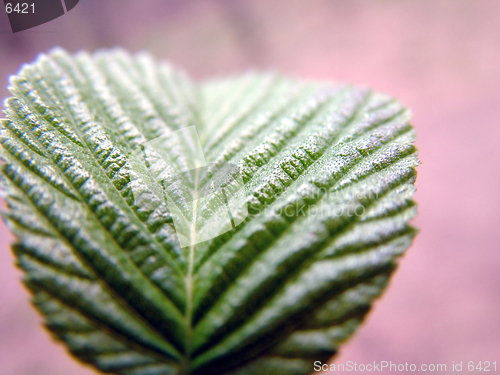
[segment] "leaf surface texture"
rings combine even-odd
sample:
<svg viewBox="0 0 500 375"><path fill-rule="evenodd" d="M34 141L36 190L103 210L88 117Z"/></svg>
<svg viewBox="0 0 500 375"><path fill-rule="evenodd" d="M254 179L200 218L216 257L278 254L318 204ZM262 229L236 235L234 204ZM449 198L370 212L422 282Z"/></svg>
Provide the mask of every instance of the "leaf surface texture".
<svg viewBox="0 0 500 375"><path fill-rule="evenodd" d="M104 372L126 375L201 374L272 374L295 375L310 373L316 360L326 362L353 333L385 286L416 232L408 223L417 213L412 197L418 162L409 111L394 99L363 88L297 81L275 74L249 73L241 76L195 84L181 71L143 55L132 56L120 50L72 55L56 50L21 69L11 80L12 98L5 100L5 119L1 121L0 138L2 157L0 184L9 209L2 215L18 239L13 247L36 306L50 331L67 345L73 355ZM172 208L207 233L217 230L216 212L208 199L194 205L171 182L174 175L187 188L207 186L227 163L238 167L243 185L241 198L249 213L234 227L211 239L180 248ZM176 136L179 130L195 125L207 166L198 173L185 173L194 152L194 139Z"/></svg>

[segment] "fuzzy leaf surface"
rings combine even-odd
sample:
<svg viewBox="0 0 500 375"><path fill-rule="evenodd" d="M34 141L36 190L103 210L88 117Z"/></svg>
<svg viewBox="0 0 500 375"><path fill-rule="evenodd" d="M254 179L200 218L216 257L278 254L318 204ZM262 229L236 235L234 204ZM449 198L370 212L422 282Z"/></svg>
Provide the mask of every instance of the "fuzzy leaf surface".
<svg viewBox="0 0 500 375"><path fill-rule="evenodd" d="M385 286L416 232L408 223L417 213L412 197L418 162L409 111L396 100L363 88L296 81L277 74L252 74L195 84L181 71L143 55L132 56L119 50L71 55L59 49L22 68L10 81L13 97L5 101L5 119L1 120L0 139L2 158L0 185L9 208L2 215L18 239L13 247L36 306L54 336L65 343L74 356L104 372L123 375L208 374L245 375L297 375L310 373L316 360L326 362L353 333ZM237 169L240 181L232 191L242 211L223 209L228 197L206 186L229 186L223 178L217 178L230 165ZM209 193L188 196L192 189ZM199 168L200 151L206 167ZM220 221L227 214L232 221Z"/></svg>

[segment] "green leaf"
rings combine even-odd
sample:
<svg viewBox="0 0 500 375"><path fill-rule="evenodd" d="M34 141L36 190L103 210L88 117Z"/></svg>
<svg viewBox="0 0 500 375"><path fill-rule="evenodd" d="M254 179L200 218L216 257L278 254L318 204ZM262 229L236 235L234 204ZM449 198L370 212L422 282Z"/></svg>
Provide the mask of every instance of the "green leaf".
<svg viewBox="0 0 500 375"><path fill-rule="evenodd" d="M194 374L308 374L316 361L327 361L353 333L384 289L397 263L417 232L408 224L417 211L412 198L418 162L409 112L394 99L363 88L296 81L276 74L251 74L194 85L184 73L144 55L131 56L120 50L70 56L59 49L22 68L11 80L12 98L7 99L0 132L2 159L0 183L8 208L3 217L17 238L14 250L37 309L44 315L46 327L60 340L64 341L73 355L104 372L127 375Z"/></svg>

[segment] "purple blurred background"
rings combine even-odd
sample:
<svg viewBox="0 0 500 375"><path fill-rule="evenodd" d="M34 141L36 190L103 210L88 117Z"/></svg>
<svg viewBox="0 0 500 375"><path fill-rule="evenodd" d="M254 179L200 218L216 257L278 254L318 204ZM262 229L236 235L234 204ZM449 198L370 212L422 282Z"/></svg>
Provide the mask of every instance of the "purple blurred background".
<svg viewBox="0 0 500 375"><path fill-rule="evenodd" d="M5 11L0 11L0 97L6 97L7 76L17 71L21 63L32 61L38 53L59 45L71 51L120 45L132 51L147 50L157 57L167 59L184 68L196 79L239 72L249 68L272 69L300 77L344 81L367 85L397 97L413 110L422 164L419 168L417 199L420 213L415 223L421 230L386 292L353 339L346 344L337 359L336 363L386 361L421 364L446 363L450 373L452 362L484 361L496 361L500 370L500 174L500 2L496 0L236 0L218 1L202 0L178 1L81 0L79 5L67 15L34 29L12 35ZM0 375L92 375L95 371L80 365L68 356L63 346L54 344L40 325L41 318L30 305L28 294L20 282L21 273L16 269L9 247L12 238L2 222L0 226Z"/></svg>

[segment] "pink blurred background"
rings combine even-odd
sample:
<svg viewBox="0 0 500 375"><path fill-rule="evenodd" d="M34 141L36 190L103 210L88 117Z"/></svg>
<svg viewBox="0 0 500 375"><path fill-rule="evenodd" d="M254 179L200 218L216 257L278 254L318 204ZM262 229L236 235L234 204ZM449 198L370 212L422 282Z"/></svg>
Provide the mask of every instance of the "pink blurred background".
<svg viewBox="0 0 500 375"><path fill-rule="evenodd" d="M133 51L145 50L185 68L197 79L243 71L248 68L273 69L299 77L343 81L364 84L397 97L413 110L422 164L419 168L417 199L420 213L415 223L421 230L386 292L352 340L343 347L335 363L386 361L421 364L446 363L450 373L452 361L496 361L500 371L500 92L500 0L236 0L218 1L202 0L178 1L81 0L80 4L68 14L45 25L12 35L5 11L0 10L0 95L6 97L7 76L17 71L21 63L33 60L37 54L58 44L71 51L119 45ZM9 249L12 238L2 222L0 226L0 375L92 375L95 371L80 365L68 356L63 346L54 344L40 325L41 319L29 303L29 295L20 282L21 273L14 267L14 259Z"/></svg>

